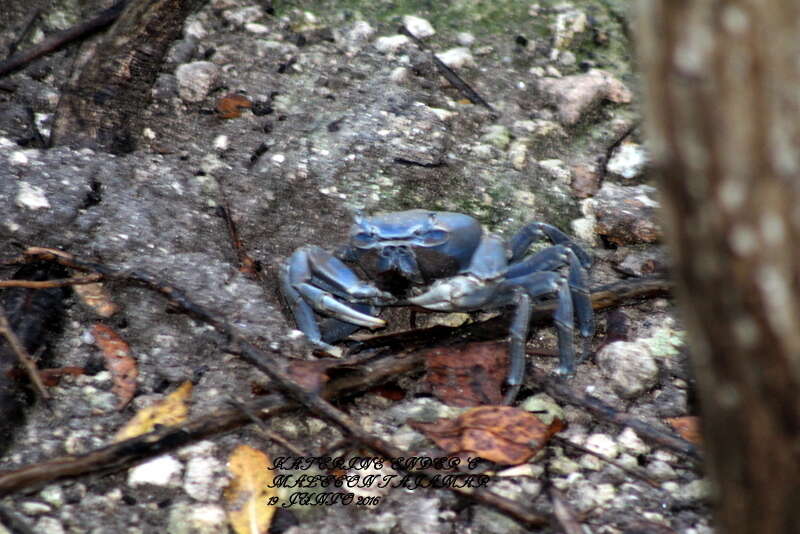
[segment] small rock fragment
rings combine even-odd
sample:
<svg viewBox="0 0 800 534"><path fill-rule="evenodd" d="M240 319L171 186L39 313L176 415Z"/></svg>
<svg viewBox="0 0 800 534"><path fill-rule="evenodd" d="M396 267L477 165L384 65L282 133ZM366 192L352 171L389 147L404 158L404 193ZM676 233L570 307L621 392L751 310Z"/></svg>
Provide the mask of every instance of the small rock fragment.
<svg viewBox="0 0 800 534"><path fill-rule="evenodd" d="M574 195L579 198L587 198L596 194L599 189L601 176L593 166L582 164L573 165L571 169L572 179L570 184Z"/></svg>
<svg viewBox="0 0 800 534"><path fill-rule="evenodd" d="M640 177L643 173L648 162L648 155L644 148L640 145L635 143L624 143L614 150L607 164L607 172L612 176L630 180Z"/></svg>
<svg viewBox="0 0 800 534"><path fill-rule="evenodd" d="M183 467L181 463L171 455L163 455L130 469L128 473L128 485L132 487L142 486L148 484L156 486L171 487L177 486L179 482L179 477Z"/></svg>
<svg viewBox="0 0 800 534"><path fill-rule="evenodd" d="M423 18L412 15L407 15L403 17L403 23L407 30L414 36L419 39L423 39L431 36L436 33L430 22Z"/></svg>
<svg viewBox="0 0 800 534"><path fill-rule="evenodd" d="M661 237L662 233L661 229L655 221L655 209L660 205L651 197L655 192L655 188L646 185L632 186L621 186L606 181L594 198L595 204L595 214L597 221L597 233L604 236L613 243L620 245L657 242Z"/></svg>
<svg viewBox="0 0 800 534"><path fill-rule="evenodd" d="M42 209L47 209L51 207L43 189L37 186L32 185L26 182L19 182L18 186L18 190L15 201L17 206L33 210Z"/></svg>
<svg viewBox="0 0 800 534"><path fill-rule="evenodd" d="M454 69L458 69L466 66L471 67L475 67L475 61L469 49L465 47L456 47L437 54L436 57L447 66Z"/></svg>
<svg viewBox="0 0 800 534"><path fill-rule="evenodd" d="M400 48L408 44L410 40L406 35L398 34L396 35L379 37L374 43L375 48L380 52L386 54L395 53Z"/></svg>
<svg viewBox="0 0 800 534"><path fill-rule="evenodd" d="M578 9L571 9L557 14L554 21L551 25L551 29L553 36L553 47L559 49L564 49L569 47L572 43L576 35L585 31L588 25L588 19L585 13Z"/></svg>
<svg viewBox="0 0 800 534"><path fill-rule="evenodd" d="M538 80L538 89L549 102L556 107L559 119L562 124L569 126L578 123L584 115L602 101L607 100L616 103L629 103L633 95L626 85L604 70L592 69L588 73L556 78L543 78Z"/></svg>
<svg viewBox="0 0 800 534"><path fill-rule="evenodd" d="M619 449L616 443L612 437L606 434L597 433L589 436L584 445L588 449L597 454L607 458L614 459L619 453Z"/></svg>
<svg viewBox="0 0 800 534"><path fill-rule="evenodd" d="M463 46L468 47L474 44L475 40L475 37L472 33L465 32L458 33L456 38L458 43Z"/></svg>
<svg viewBox="0 0 800 534"><path fill-rule="evenodd" d="M363 21L356 21L345 35L345 39L347 48L350 53L356 52L366 45L374 34L375 30L368 22L361 20Z"/></svg>
<svg viewBox="0 0 800 534"><path fill-rule="evenodd" d="M635 398L656 385L658 374L658 367L647 346L636 342L616 341L605 346L597 352L597 363L604 375L608 377L615 392L621 397L627 399Z"/></svg>
<svg viewBox="0 0 800 534"><path fill-rule="evenodd" d="M217 83L220 75L220 70L218 66L213 63L206 61L197 61L195 62L182 64L176 70L176 76L178 84L178 91L180 96L184 101L191 102L199 102L203 100Z"/></svg>

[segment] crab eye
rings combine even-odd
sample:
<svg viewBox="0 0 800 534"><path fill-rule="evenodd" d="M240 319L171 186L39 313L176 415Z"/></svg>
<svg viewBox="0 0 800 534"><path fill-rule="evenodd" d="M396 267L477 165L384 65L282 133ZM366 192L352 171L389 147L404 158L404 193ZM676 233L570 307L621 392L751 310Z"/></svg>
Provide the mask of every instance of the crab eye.
<svg viewBox="0 0 800 534"><path fill-rule="evenodd" d="M352 244L357 247L363 248L368 247L372 244L376 242L377 238L376 234L373 232L367 231L363 231L355 234L352 238Z"/></svg>

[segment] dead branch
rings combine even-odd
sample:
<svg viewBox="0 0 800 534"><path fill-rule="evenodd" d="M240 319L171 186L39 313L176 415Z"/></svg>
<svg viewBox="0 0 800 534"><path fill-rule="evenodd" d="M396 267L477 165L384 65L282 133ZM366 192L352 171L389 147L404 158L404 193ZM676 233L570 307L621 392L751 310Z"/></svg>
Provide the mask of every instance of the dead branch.
<svg viewBox="0 0 800 534"><path fill-rule="evenodd" d="M62 287L76 285L86 285L102 281L103 276L99 274L91 274L83 276L63 279L46 280L44 281L18 280L0 280L0 288L18 287L32 289L41 289Z"/></svg>
<svg viewBox="0 0 800 534"><path fill-rule="evenodd" d="M4 76L22 68L31 62L47 54L56 51L74 41L85 37L108 26L117 19L124 8L128 0L120 0L111 7L101 12L91 19L78 24L72 27L52 35L39 43L15 55L0 63L0 77Z"/></svg>
<svg viewBox="0 0 800 534"><path fill-rule="evenodd" d="M19 361L25 370L38 395L46 402L50 397L41 380L36 364L29 354L9 323L4 307L0 304L0 334L4 337Z"/></svg>

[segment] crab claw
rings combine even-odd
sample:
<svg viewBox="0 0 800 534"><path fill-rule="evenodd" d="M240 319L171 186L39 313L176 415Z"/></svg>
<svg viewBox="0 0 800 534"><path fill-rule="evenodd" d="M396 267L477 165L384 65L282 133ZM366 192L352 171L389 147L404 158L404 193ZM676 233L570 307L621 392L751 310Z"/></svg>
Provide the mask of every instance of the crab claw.
<svg viewBox="0 0 800 534"><path fill-rule="evenodd" d="M361 326L371 328L377 328L385 326L386 322L382 319L370 315L364 314L342 303L330 295L323 295L318 302L318 309L322 310L330 314L336 318L342 320Z"/></svg>
<svg viewBox="0 0 800 534"><path fill-rule="evenodd" d="M438 281L431 285L429 290L417 296L408 299L409 303L434 311L455 311L469 306L464 297L474 293L478 289L480 284L476 279L466 276L458 276L448 279Z"/></svg>

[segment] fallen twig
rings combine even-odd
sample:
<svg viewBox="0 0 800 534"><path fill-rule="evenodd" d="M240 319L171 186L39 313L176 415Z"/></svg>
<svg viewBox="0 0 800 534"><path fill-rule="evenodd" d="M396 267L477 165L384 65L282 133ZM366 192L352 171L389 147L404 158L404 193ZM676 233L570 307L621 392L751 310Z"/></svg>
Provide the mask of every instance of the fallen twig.
<svg viewBox="0 0 800 534"><path fill-rule="evenodd" d="M45 401L49 400L50 396L41 380L37 367L35 363L12 328L8 320L4 307L0 304L0 333L6 340L25 370L38 395Z"/></svg>
<svg viewBox="0 0 800 534"><path fill-rule="evenodd" d="M549 492L555 516L559 524L562 528L565 534L592 534L589 530L585 529L578 519L574 511L565 498L563 493L554 487L551 487Z"/></svg>
<svg viewBox="0 0 800 534"><path fill-rule="evenodd" d="M7 75L23 67L36 59L59 49L75 40L79 39L106 27L117 19L127 4L127 0L120 0L109 8L100 12L97 16L58 33L54 34L35 45L15 55L0 63L0 77Z"/></svg>
<svg viewBox="0 0 800 534"><path fill-rule="evenodd" d="M650 478L640 470L627 467L616 461L581 445L575 443L567 439L557 435L550 437L554 442L571 447L584 453L592 455L609 464L645 482L656 489L661 489L660 484Z"/></svg>
<svg viewBox="0 0 800 534"><path fill-rule="evenodd" d="M85 285L95 283L102 280L103 276L99 274L91 274L72 278L39 281L23 280L0 280L0 288L17 287L32 289L38 289L53 288L76 285Z"/></svg>
<svg viewBox="0 0 800 534"><path fill-rule="evenodd" d="M476 92L473 88L457 75L457 73L451 69L439 59L433 51L429 49L425 43L419 39L408 30L405 25L401 25L399 31L410 38L420 49L429 52L433 62L439 71L448 81L455 88L474 104L480 105L493 112L495 112L494 108Z"/></svg>

